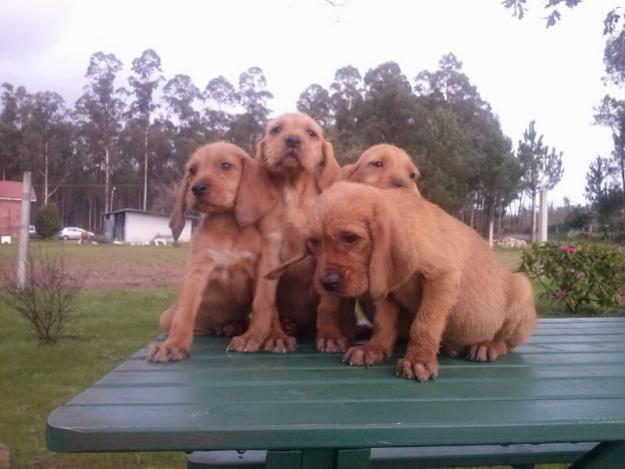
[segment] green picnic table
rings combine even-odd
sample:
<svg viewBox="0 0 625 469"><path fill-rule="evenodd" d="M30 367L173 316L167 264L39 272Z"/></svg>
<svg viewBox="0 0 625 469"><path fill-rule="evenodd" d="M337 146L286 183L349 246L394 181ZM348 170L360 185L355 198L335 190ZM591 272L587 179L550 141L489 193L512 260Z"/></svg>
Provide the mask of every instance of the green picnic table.
<svg viewBox="0 0 625 469"><path fill-rule="evenodd" d="M394 364L403 347L385 364L369 368L349 367L341 362L341 355L316 353L311 342L301 342L295 354L246 354L225 352L227 339L215 337L196 337L189 360L166 364L146 363L143 348L92 386L50 414L47 423L47 445L50 450L68 452L131 451L196 451L189 456L189 467L322 469L399 468L430 466L503 463L515 465L577 460L573 467L625 468L625 318L541 319L529 343L493 363L479 363L441 357L439 379L422 384L394 377Z"/></svg>

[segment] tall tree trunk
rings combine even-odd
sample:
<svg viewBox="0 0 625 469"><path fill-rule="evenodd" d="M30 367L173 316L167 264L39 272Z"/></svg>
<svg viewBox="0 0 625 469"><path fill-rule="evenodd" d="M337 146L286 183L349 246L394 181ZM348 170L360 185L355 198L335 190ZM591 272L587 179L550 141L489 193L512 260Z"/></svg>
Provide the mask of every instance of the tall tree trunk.
<svg viewBox="0 0 625 469"><path fill-rule="evenodd" d="M48 183L49 173L49 169L48 146L48 141L46 137L44 144L44 203L48 205L49 195L49 187Z"/></svg>
<svg viewBox="0 0 625 469"><path fill-rule="evenodd" d="M531 215L531 231L530 240L532 243L536 241L536 220L537 222L536 213L536 191L535 191L533 192L532 192Z"/></svg>
<svg viewBox="0 0 625 469"><path fill-rule="evenodd" d="M109 212L111 208L109 204L110 202L109 196L110 192L110 160L109 149L107 145L105 148L105 190L104 211L105 213Z"/></svg>
<svg viewBox="0 0 625 469"><path fill-rule="evenodd" d="M620 159L621 181L622 179L622 197L623 207L625 207L625 155L622 155Z"/></svg>
<svg viewBox="0 0 625 469"><path fill-rule="evenodd" d="M143 200L143 211L147 211L147 191L148 169L148 132L146 127L144 134L144 177Z"/></svg>

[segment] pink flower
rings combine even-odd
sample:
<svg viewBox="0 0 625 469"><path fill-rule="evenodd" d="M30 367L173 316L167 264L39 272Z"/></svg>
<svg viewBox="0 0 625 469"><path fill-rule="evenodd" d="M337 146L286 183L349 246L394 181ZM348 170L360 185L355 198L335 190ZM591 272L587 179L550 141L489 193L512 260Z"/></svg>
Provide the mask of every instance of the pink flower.
<svg viewBox="0 0 625 469"><path fill-rule="evenodd" d="M564 253L569 254L574 254L577 250L575 247L569 246L565 244L560 246L559 250Z"/></svg>
<svg viewBox="0 0 625 469"><path fill-rule="evenodd" d="M575 278L577 282L578 281L581 281L585 279L585 275L582 273L578 273L580 274L577 274Z"/></svg>
<svg viewBox="0 0 625 469"><path fill-rule="evenodd" d="M563 299L565 295L563 290L560 288L558 288L555 293L555 296L558 301L559 301Z"/></svg>

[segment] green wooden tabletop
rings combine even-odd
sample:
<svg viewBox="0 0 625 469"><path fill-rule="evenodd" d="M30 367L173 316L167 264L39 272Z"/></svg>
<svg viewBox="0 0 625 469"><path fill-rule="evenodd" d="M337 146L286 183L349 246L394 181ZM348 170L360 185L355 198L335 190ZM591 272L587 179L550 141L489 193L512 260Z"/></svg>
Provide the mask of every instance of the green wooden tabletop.
<svg viewBox="0 0 625 469"><path fill-rule="evenodd" d="M301 343L294 354L245 354L225 352L227 338L203 337L195 339L190 360L167 364L146 363L144 348L82 393L50 414L47 424L47 447L55 451L186 450L343 448L448 445L536 443L625 440L625 318L542 319L529 343L491 364L441 358L438 380L421 384L394 377L394 364L402 346L388 363L370 368L350 367L341 362L341 354L320 354L311 343Z"/></svg>

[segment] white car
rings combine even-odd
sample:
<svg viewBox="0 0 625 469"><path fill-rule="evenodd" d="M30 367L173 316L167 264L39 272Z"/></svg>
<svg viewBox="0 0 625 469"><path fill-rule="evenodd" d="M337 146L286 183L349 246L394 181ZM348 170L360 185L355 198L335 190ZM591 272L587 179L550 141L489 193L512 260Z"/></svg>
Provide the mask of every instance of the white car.
<svg viewBox="0 0 625 469"><path fill-rule="evenodd" d="M59 237L64 240L68 240L89 239L93 237L94 233L83 229L78 227L64 227L58 234Z"/></svg>

